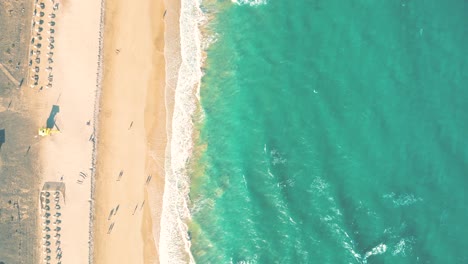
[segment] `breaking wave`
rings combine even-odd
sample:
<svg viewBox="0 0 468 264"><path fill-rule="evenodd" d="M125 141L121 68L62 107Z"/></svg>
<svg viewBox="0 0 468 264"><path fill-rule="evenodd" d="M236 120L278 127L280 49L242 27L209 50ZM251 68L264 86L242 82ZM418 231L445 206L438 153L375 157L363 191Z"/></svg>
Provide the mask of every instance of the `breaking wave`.
<svg viewBox="0 0 468 264"><path fill-rule="evenodd" d="M186 222L192 218L187 204L190 182L187 170L187 166L193 150L193 139L194 127L193 118L199 102L199 92L202 73L201 69L202 61L202 40L199 26L205 19L200 7L201 0L181 0L180 18L179 22L180 32L181 65L177 73L177 83L174 94L174 107L173 111L171 131L166 149L165 172L165 189L163 197L163 205L161 221L160 258L160 263L195 263L190 250L190 239Z"/></svg>

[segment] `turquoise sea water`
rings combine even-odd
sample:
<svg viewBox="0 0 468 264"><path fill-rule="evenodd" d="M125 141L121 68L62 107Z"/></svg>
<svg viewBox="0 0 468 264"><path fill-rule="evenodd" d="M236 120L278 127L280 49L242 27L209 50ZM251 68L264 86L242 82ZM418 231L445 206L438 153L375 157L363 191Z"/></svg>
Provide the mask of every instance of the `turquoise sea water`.
<svg viewBox="0 0 468 264"><path fill-rule="evenodd" d="M193 254L197 263L468 263L468 196L468 2L461 0L438 1L434 0L379 1L361 0L339 1L286 0L249 1L240 4L224 1L205 3L205 8L215 16L208 26L208 34L216 35L217 41L208 49L201 89L201 104L205 117L198 125L197 151L192 162L192 186L190 195L193 220L189 225Z"/></svg>

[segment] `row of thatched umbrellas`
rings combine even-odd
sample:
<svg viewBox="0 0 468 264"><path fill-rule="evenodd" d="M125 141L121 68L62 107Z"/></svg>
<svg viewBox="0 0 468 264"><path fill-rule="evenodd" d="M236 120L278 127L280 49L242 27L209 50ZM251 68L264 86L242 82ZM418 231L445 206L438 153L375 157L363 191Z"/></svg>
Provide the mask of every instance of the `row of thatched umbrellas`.
<svg viewBox="0 0 468 264"><path fill-rule="evenodd" d="M39 17L39 22L33 17L32 25L35 30L35 37L32 37L31 41L31 45L33 45L33 48L30 52L30 56L36 55L36 59L30 59L29 64L30 68L33 64L39 65L41 61L40 57L39 57L41 53L40 49L42 46L41 42L35 44L36 37L40 41L42 41L42 37L41 34L44 29L42 26L44 23L43 17L45 16L44 10L46 6L44 2L40 2L40 3L36 0L36 7L33 13L34 17ZM53 35L55 31L54 27L56 23L54 20L56 16L55 12L58 8L58 4L51 0L52 3L54 4L52 13L48 14L51 21L47 23L50 27L49 31L48 31L50 35L47 39L49 43L47 47L49 51L47 54L49 66L45 69L49 72L47 88L51 88L52 86L53 76L51 72L53 68L49 65L53 63L53 59L52 59L55 40ZM34 82L31 88L37 86L39 82L39 73L40 69L39 66L35 66L32 70L32 74L31 78ZM32 50L35 48L37 50Z"/></svg>
<svg viewBox="0 0 468 264"><path fill-rule="evenodd" d="M60 202L60 192L56 190L52 198L50 192L46 191L41 193L41 197L43 201L43 209L45 212L42 217L44 221L42 225L43 225L43 229L44 235L42 239L43 241L43 247L45 255L44 260L47 264L51 259L51 254L52 252L50 248L51 244L50 240L51 236L48 232L55 231L54 239L56 248L55 253L56 253L55 258L58 262L56 263L61 263L62 253L60 237L61 237L60 233L61 229L60 225L62 221L60 218L61 214L59 211L61 209ZM49 226L51 222L49 219L51 216L50 208L51 204L51 197L55 202L55 207L54 205L56 211L53 215L55 219L53 223L54 226L52 230Z"/></svg>

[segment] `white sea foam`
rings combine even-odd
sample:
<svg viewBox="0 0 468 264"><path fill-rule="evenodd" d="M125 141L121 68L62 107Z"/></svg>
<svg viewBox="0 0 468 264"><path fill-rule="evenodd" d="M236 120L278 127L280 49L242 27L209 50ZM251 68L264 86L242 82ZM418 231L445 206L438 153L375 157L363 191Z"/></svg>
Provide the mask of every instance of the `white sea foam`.
<svg viewBox="0 0 468 264"><path fill-rule="evenodd" d="M394 249L392 253L393 256L399 255L406 256L407 252L411 252L413 244L414 244L414 238L410 237L411 238L404 238L400 239L398 243L394 246Z"/></svg>
<svg viewBox="0 0 468 264"><path fill-rule="evenodd" d="M384 244L382 243L378 245L370 250L371 251L366 252L365 257L366 259L371 256L374 255L379 255L385 253L387 249L387 246Z"/></svg>
<svg viewBox="0 0 468 264"><path fill-rule="evenodd" d="M388 199L390 199L393 203L394 207L399 207L408 206L418 202L423 201L423 199L419 197L417 197L412 194L404 194L396 195L396 194L392 192L392 193L383 195L383 198Z"/></svg>
<svg viewBox="0 0 468 264"><path fill-rule="evenodd" d="M165 173L165 189L163 197L163 207L161 220L160 263L186 263L188 258L190 263L195 263L190 251L190 241L188 235L188 228L185 223L191 218L187 203L189 190L189 178L187 174L187 164L193 151L193 142L192 138L194 129L193 118L199 99L200 82L202 75L201 69L202 61L200 24L205 20L200 7L200 0L181 0L180 25L181 65L178 72L177 83L174 95L174 110L172 118L170 141L166 150Z"/></svg>
<svg viewBox="0 0 468 264"><path fill-rule="evenodd" d="M230 0L234 3L238 5L245 5L254 6L263 5L267 4L267 0Z"/></svg>

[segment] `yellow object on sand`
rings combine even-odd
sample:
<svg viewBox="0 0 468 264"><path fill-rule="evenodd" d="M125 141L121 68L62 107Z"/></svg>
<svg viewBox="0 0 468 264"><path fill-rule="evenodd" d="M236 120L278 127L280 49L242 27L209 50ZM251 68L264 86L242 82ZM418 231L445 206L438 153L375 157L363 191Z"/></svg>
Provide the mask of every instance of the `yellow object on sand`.
<svg viewBox="0 0 468 264"><path fill-rule="evenodd" d="M38 131L38 135L42 136L45 137L43 136L48 136L55 133L59 133L60 132L59 130L55 130L48 128L40 128Z"/></svg>

